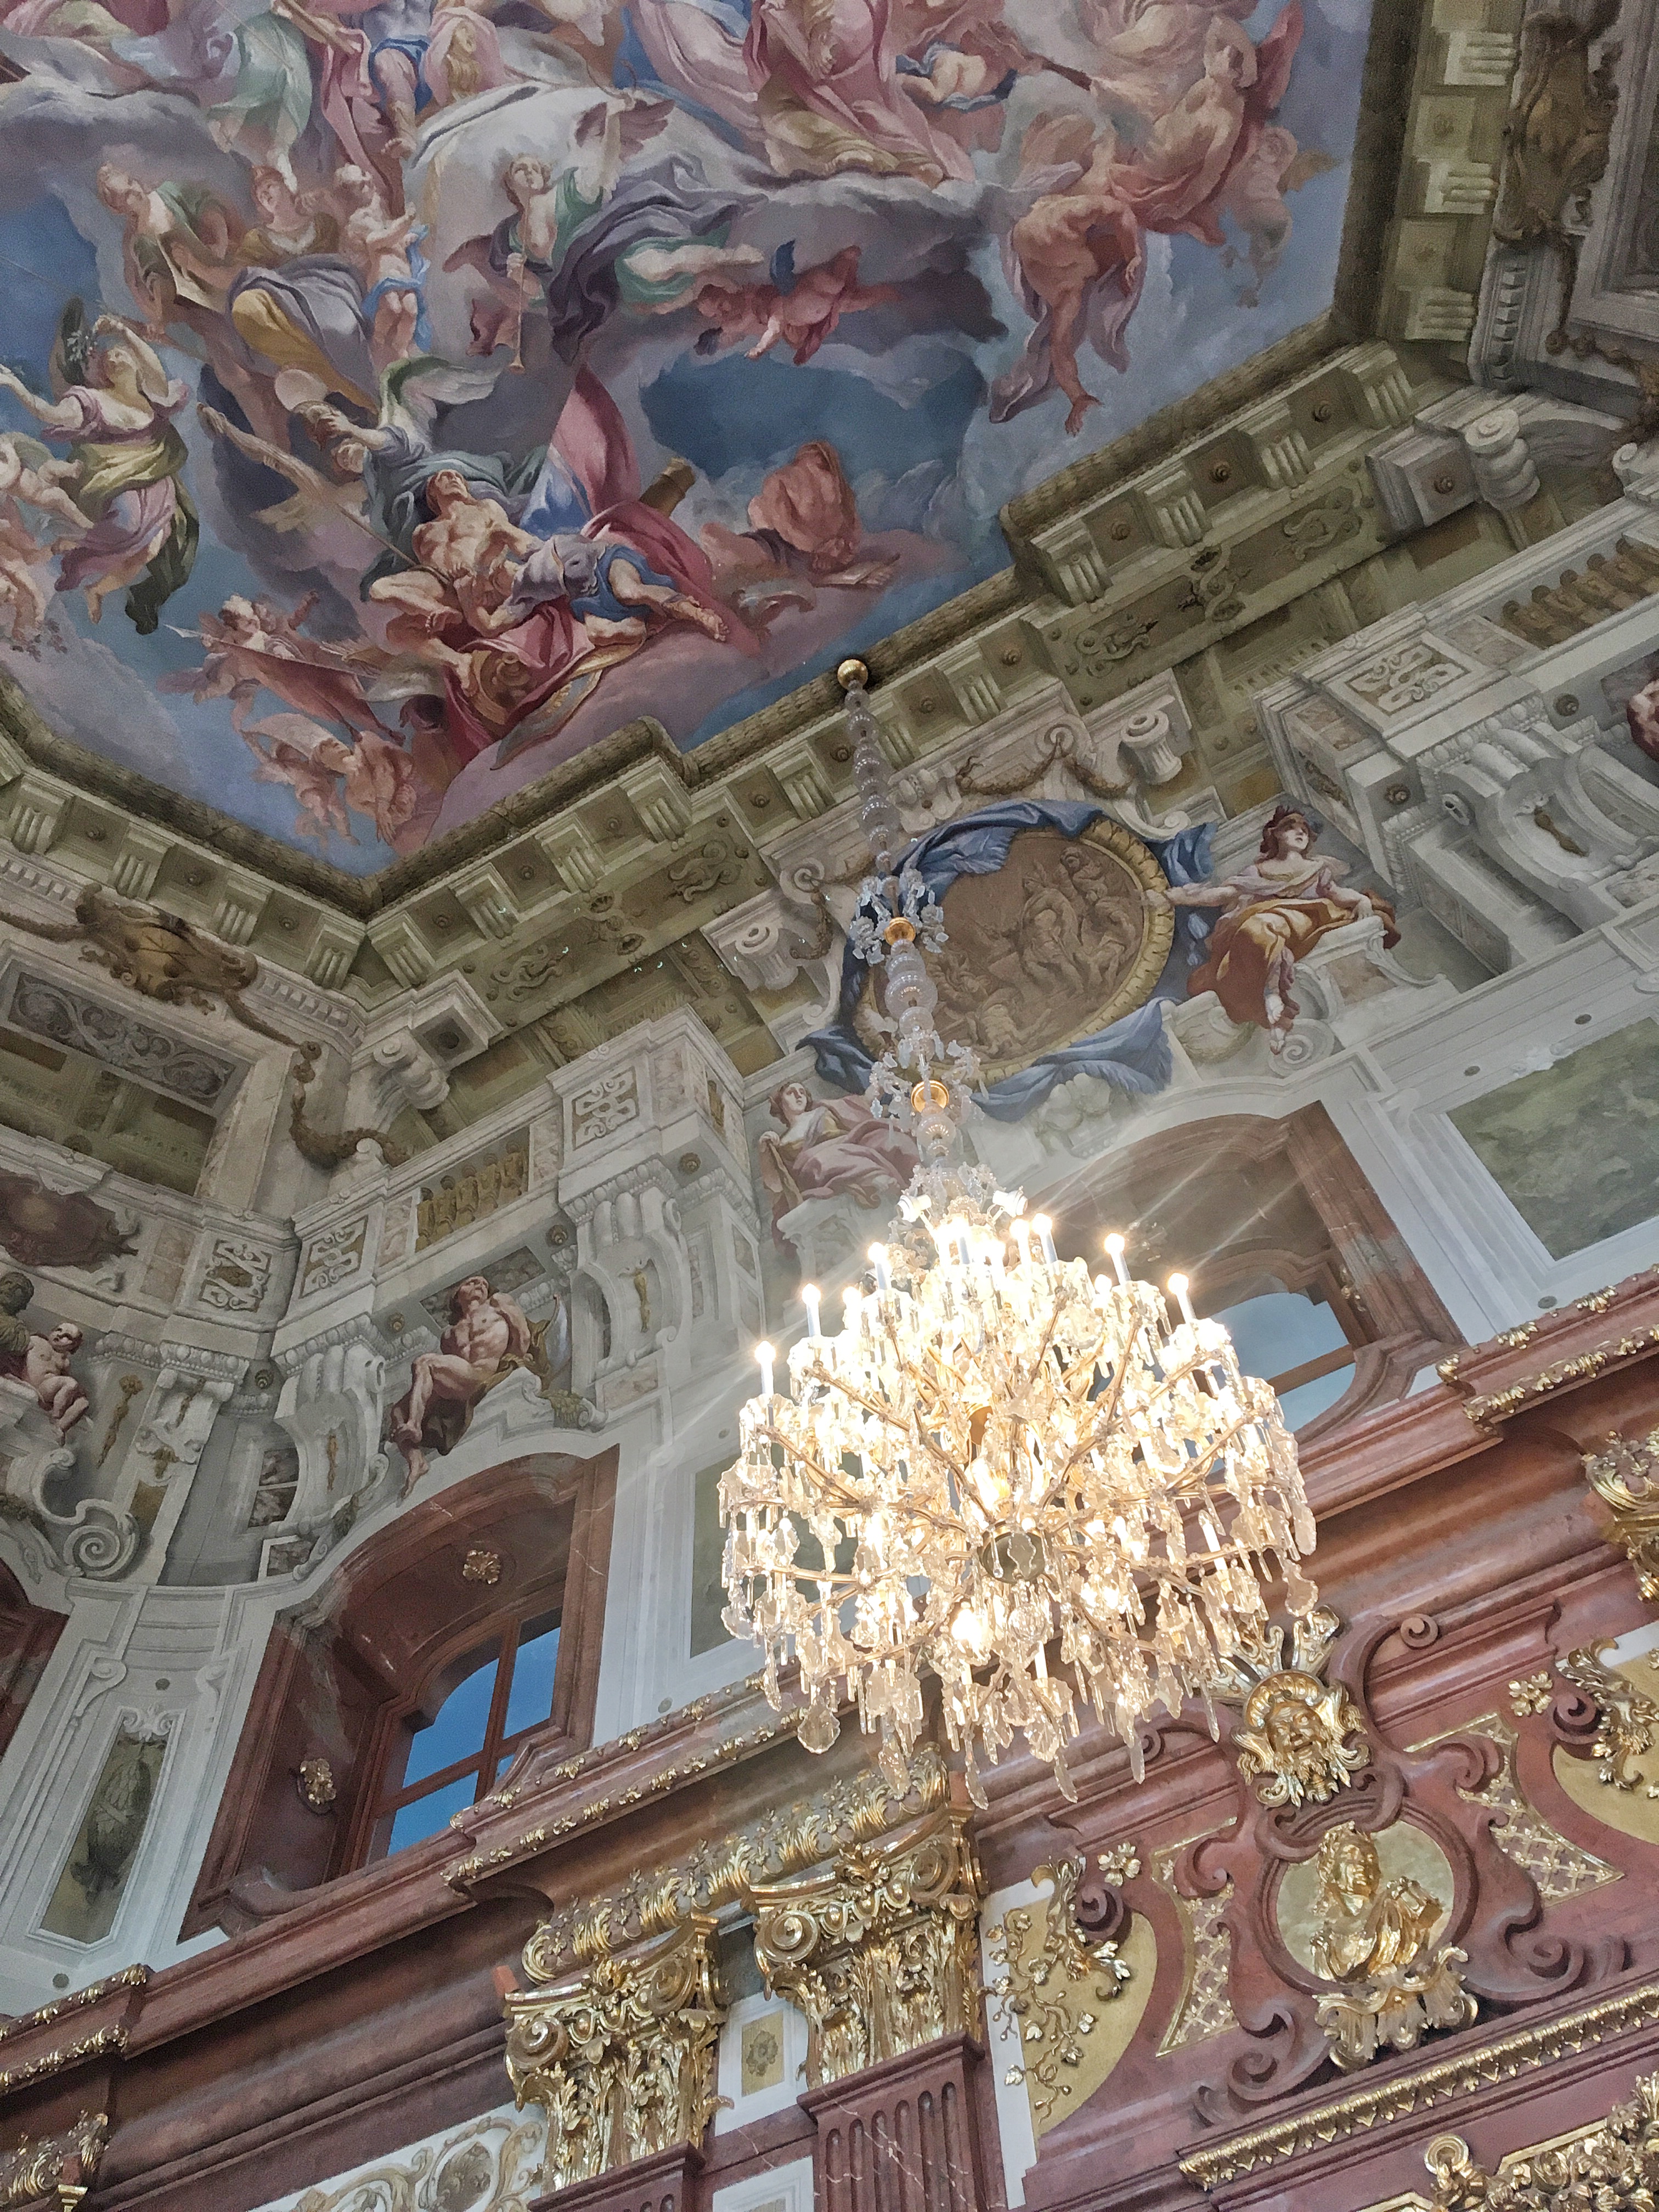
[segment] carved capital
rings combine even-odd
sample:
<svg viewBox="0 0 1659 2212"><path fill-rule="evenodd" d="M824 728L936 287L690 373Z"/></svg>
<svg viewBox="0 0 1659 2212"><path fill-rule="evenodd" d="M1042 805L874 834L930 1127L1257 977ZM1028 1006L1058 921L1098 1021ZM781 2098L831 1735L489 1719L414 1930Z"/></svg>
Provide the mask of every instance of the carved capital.
<svg viewBox="0 0 1659 2212"><path fill-rule="evenodd" d="M975 1928L981 1887L967 1835L968 1814L945 1808L900 1836L873 1847L854 1844L823 1869L799 1880L754 1888L748 1893L756 1917L755 1954L769 1990L795 2003L809 2021L808 2080L814 2089L951 2034L978 2032L980 2010Z"/></svg>
<svg viewBox="0 0 1659 2212"><path fill-rule="evenodd" d="M32 2142L26 2135L15 2148L0 2156L0 2207L22 2207L54 2196L65 2206L80 2202L94 2179L107 2139L108 2115L82 2111L68 2130Z"/></svg>
<svg viewBox="0 0 1659 2212"><path fill-rule="evenodd" d="M694 1912L668 1935L627 1954L603 1952L577 1974L507 1996L507 2065L519 2106L538 2101L548 2113L549 2134L544 2179L556 2190L700 2140L716 2105L715 2048L726 2010L718 1984L713 1917ZM532 1952L526 1952L526 1971L536 1972Z"/></svg>

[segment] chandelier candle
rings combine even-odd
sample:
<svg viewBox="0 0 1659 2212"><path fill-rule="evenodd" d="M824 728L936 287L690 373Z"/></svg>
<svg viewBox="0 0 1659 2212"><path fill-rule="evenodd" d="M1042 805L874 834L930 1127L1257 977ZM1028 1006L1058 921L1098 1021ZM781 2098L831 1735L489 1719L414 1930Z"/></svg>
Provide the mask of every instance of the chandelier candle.
<svg viewBox="0 0 1659 2212"><path fill-rule="evenodd" d="M939 1678L945 1727L976 1802L986 1802L978 1765L998 1761L1019 1734L1073 1796L1062 1754L1079 1729L1078 1693L1123 1741L1140 1779L1139 1723L1208 1694L1230 1662L1267 1649L1270 1590L1300 1618L1317 1602L1300 1562L1316 1540L1294 1446L1271 1388L1242 1374L1226 1328L1196 1315L1182 1275L1164 1293L1129 1273L1121 1236L1105 1239L1114 1278L1059 1255L1051 1222L953 1154L975 1069L961 1047L945 1048L931 1026L936 998L917 945L944 940L939 910L922 877L905 867L860 663L842 669L865 825L875 862L848 937L884 976L896 1044L872 1076L871 1104L912 1127L922 1160L886 1243L870 1247L871 1286L848 1285L840 1334L822 1334L817 1290L804 1290L810 1330L785 1355L786 1388L775 1390L773 1347L760 1346L762 1391L739 1411L740 1456L720 1480L727 1629L763 1647L767 1696L781 1705L780 1668L794 1656L805 1698L799 1740L820 1753L836 1739L843 1691L879 1741L883 1772L901 1789L923 1723L923 1675ZM1049 1671L1051 1644L1067 1672Z"/></svg>

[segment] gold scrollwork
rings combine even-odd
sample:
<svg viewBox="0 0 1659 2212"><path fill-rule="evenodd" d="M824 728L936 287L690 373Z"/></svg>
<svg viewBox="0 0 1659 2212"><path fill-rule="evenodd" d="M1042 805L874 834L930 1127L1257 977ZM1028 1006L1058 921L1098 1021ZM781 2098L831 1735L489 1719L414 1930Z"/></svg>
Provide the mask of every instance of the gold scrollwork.
<svg viewBox="0 0 1659 2212"><path fill-rule="evenodd" d="M1659 2072L1638 2078L1628 2100L1615 2107L1601 2124L1504 2158L1497 2176L1489 2175L1472 2159L1468 2144L1455 2136L1436 2136L1423 2154L1434 2184L1433 2212L1576 2212L1590 2206L1597 2212L1649 2212L1659 2191Z"/></svg>
<svg viewBox="0 0 1659 2212"><path fill-rule="evenodd" d="M1557 2018L1511 2031L1456 2055L1350 2089L1341 2096L1194 2151L1177 2159L1182 2173L1206 2191L1272 2164L1366 2134L1391 2120L1416 2115L1496 2083L1530 2076L1537 2067L1558 2057L1597 2047L1624 2033L1649 2029L1659 2021L1659 1982L1647 1982Z"/></svg>
<svg viewBox="0 0 1659 2212"><path fill-rule="evenodd" d="M1607 1640L1577 1649L1558 1662L1560 1674L1593 1700L1597 1709L1597 1730L1590 1746L1599 1783L1622 1791L1639 1791L1648 1798L1659 1798L1659 1783L1648 1782L1638 1762L1653 1748L1659 1729L1659 1704L1602 1663L1612 1642Z"/></svg>
<svg viewBox="0 0 1659 2212"><path fill-rule="evenodd" d="M565 1982L507 1995L507 2063L519 2106L538 2101L548 2112L549 2130L544 2178L556 2190L701 2137L717 2102L714 2051L726 2010L718 1984L713 1917L696 1913L674 1932L631 1955L603 1955Z"/></svg>
<svg viewBox="0 0 1659 2212"><path fill-rule="evenodd" d="M1612 1513L1611 1539L1625 1551L1637 1573L1641 1596L1650 1602L1659 1601L1659 1426L1642 1440L1611 1436L1602 1452L1583 1456L1586 1478Z"/></svg>
<svg viewBox="0 0 1659 2212"><path fill-rule="evenodd" d="M1097 2023L1091 2008L1116 2000L1132 1973L1114 1941L1091 1944L1079 1932L1075 1896L1087 1863L1079 1856L1036 1868L1032 1882L1050 1887L1050 1895L1043 1905L1010 1909L986 1936L991 1954L1002 1971L990 1988L1000 2015L1009 2021L1020 2038L1024 2063L1009 2069L1007 2081L1026 2086L1037 2131L1051 2124L1058 2105L1074 2093L1071 2078L1085 2057L1079 2039L1091 2035ZM1034 1944L1030 1940L1040 1922L1042 1929Z"/></svg>
<svg viewBox="0 0 1659 2212"><path fill-rule="evenodd" d="M26 2135L11 2151L0 2154L0 2207L21 2207L55 2195L64 2207L75 2204L86 2196L105 2149L108 2127L107 2115L81 2111L72 2126L64 2133L32 2142Z"/></svg>
<svg viewBox="0 0 1659 2212"><path fill-rule="evenodd" d="M769 1990L795 2003L809 2021L807 2075L814 2088L956 2032L975 2033L980 2023L976 1923L981 1886L967 1834L967 1814L945 1808L878 1846L858 1844L837 1855L831 1867L791 1881L752 1887L746 1894L755 1915L755 1954Z"/></svg>

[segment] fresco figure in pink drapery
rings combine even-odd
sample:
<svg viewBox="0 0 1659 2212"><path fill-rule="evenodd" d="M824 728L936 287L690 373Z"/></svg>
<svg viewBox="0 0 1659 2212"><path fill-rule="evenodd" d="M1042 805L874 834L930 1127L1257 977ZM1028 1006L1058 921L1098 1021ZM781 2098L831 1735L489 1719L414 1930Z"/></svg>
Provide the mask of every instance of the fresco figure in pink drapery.
<svg viewBox="0 0 1659 2212"><path fill-rule="evenodd" d="M786 1249L790 1243L780 1227L781 1218L808 1198L848 1195L866 1208L906 1188L919 1160L910 1137L887 1121L875 1118L862 1097L853 1095L818 1101L799 1079L781 1085L768 1102L780 1132L763 1131L757 1143L763 1182L770 1198L775 1241Z"/></svg>
<svg viewBox="0 0 1659 2212"><path fill-rule="evenodd" d="M1057 386L1071 402L1066 428L1074 436L1098 400L1083 383L1078 353L1085 342L1113 368L1127 368L1126 327L1139 301L1146 272L1145 234L1184 234L1213 248L1226 246L1221 218L1236 173L1253 161L1270 116L1284 95L1304 24L1299 0L1289 0L1258 47L1224 12L1210 12L1200 75L1161 115L1143 143L1125 151L1109 130L1097 136L1079 118L1042 118L1027 133L1026 168L1042 188L1028 212L1012 226L1004 253L1009 274L1036 325L1020 362L993 386L992 416L1006 421Z"/></svg>
<svg viewBox="0 0 1659 2212"><path fill-rule="evenodd" d="M964 148L932 128L922 109L901 90L890 28L888 0L755 0L744 52L770 166L781 176L828 176L849 172L908 175L932 185L951 177L972 179L972 164Z"/></svg>

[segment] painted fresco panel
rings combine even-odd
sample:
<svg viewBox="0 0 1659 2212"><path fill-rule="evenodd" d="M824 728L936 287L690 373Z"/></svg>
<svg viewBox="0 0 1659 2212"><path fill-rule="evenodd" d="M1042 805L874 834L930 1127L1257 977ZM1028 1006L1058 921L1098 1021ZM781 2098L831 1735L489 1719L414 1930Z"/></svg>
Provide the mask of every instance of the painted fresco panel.
<svg viewBox="0 0 1659 2212"><path fill-rule="evenodd" d="M1553 1257L1563 1259L1652 1218L1659 1212L1659 1023L1644 1019L1453 1110L1452 1121Z"/></svg>
<svg viewBox="0 0 1659 2212"><path fill-rule="evenodd" d="M360 872L424 845L644 711L688 748L1006 563L1000 505L1316 315L1331 297L1364 55L1364 0L17 0L0 19L0 659L50 725L129 766Z"/></svg>

